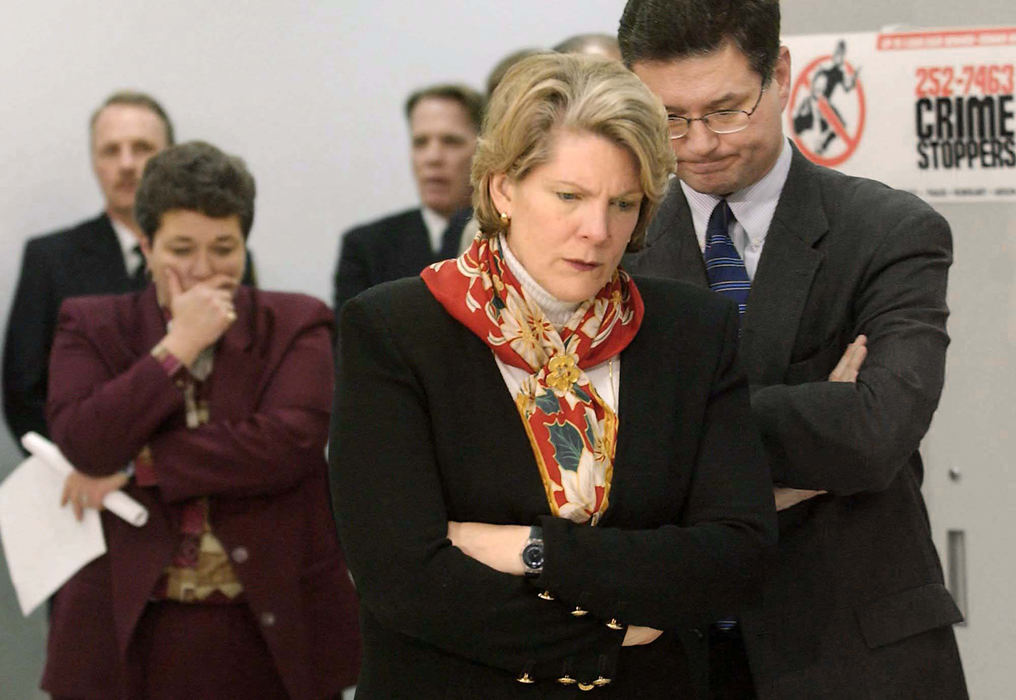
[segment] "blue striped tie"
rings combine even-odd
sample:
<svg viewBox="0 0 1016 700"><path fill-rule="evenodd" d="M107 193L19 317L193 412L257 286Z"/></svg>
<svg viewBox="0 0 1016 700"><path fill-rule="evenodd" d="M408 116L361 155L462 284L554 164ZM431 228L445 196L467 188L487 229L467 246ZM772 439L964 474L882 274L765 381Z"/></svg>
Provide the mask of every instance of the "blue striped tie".
<svg viewBox="0 0 1016 700"><path fill-rule="evenodd" d="M711 289L730 298L738 304L739 313L743 315L751 285L743 260L737 251L728 233L729 226L736 220L725 199L720 201L715 207L709 219L706 230L704 256L707 278Z"/></svg>
<svg viewBox="0 0 1016 700"><path fill-rule="evenodd" d="M707 224L704 257L708 282L711 289L730 298L738 304L739 314L744 315L751 284L742 258L738 253L728 233L729 226L736 220L725 199L719 201L715 207ZM715 621L714 626L723 632L731 632L737 625L737 620L730 618Z"/></svg>

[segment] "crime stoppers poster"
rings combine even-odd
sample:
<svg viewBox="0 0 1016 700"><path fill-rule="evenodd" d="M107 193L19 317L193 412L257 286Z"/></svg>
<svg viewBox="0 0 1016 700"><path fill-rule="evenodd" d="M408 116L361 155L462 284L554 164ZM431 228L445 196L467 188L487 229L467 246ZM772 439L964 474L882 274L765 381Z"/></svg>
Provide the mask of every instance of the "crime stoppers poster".
<svg viewBox="0 0 1016 700"><path fill-rule="evenodd" d="M792 76L790 97L785 116L785 131L802 153L815 162L852 174L880 180L898 189L910 191L930 202L1016 201L1016 26L972 29L939 29L908 32L827 34L783 37L791 53Z"/></svg>

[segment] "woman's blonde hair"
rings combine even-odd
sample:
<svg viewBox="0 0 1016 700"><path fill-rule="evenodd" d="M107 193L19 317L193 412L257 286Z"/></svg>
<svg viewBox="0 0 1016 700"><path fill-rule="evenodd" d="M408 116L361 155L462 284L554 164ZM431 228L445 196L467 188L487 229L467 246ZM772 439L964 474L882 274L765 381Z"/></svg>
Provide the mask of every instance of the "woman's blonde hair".
<svg viewBox="0 0 1016 700"><path fill-rule="evenodd" d="M642 247L648 223L665 195L669 174L673 172L675 160L671 150L664 106L638 79L619 62L597 56L566 54L541 54L524 59L510 69L492 96L484 120L471 171L474 211L483 235L491 238L507 228L490 196L490 181L495 174L502 173L519 182L534 169L551 159L554 130L592 133L606 138L631 152L638 164L640 184L645 195L628 249L632 251Z"/></svg>

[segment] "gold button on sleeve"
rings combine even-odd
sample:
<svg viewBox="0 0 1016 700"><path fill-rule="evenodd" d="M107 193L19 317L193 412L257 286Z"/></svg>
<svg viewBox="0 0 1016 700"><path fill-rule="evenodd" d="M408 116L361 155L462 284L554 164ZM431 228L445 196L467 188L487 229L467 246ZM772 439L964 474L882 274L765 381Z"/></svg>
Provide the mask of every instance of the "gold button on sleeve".
<svg viewBox="0 0 1016 700"><path fill-rule="evenodd" d="M606 624L607 627L615 631L623 629L624 626L618 622L616 618L611 618Z"/></svg>
<svg viewBox="0 0 1016 700"><path fill-rule="evenodd" d="M557 683L564 685L574 685L577 681L573 678L568 675L565 675L557 679Z"/></svg>
<svg viewBox="0 0 1016 700"><path fill-rule="evenodd" d="M571 615L578 617L586 616L589 612L585 610L578 606L577 606L571 611Z"/></svg>
<svg viewBox="0 0 1016 700"><path fill-rule="evenodd" d="M516 679L518 683L527 684L532 684L536 682L527 672L523 672L521 676Z"/></svg>
<svg viewBox="0 0 1016 700"><path fill-rule="evenodd" d="M589 691L597 687L593 684L589 684L578 682L578 688L583 691Z"/></svg>

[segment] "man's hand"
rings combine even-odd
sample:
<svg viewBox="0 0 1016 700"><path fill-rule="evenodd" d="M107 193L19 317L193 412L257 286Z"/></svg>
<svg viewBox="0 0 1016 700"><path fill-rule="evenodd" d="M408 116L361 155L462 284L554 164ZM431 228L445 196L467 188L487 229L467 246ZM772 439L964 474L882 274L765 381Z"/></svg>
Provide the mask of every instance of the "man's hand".
<svg viewBox="0 0 1016 700"><path fill-rule="evenodd" d="M799 489L784 487L775 487L773 491L777 511L782 511L808 499L827 493L825 490L815 490Z"/></svg>
<svg viewBox="0 0 1016 700"><path fill-rule="evenodd" d="M857 336L853 342L849 344L835 367L828 377L828 381L855 383L859 372L867 355L866 343L868 338L863 334ZM774 487L774 498L777 511L785 510L813 497L827 493L823 490L798 489L785 487Z"/></svg>
<svg viewBox="0 0 1016 700"><path fill-rule="evenodd" d="M123 487L130 480L126 473L119 472L103 477L91 477L74 470L66 479L60 502L61 506L71 503L76 519L82 520L85 508L91 508L102 511L103 507L102 502L106 495Z"/></svg>
<svg viewBox="0 0 1016 700"><path fill-rule="evenodd" d="M867 355L866 343L867 339L865 335L858 335L853 342L849 344L841 358L829 376L829 381L838 382L855 382L861 367Z"/></svg>

